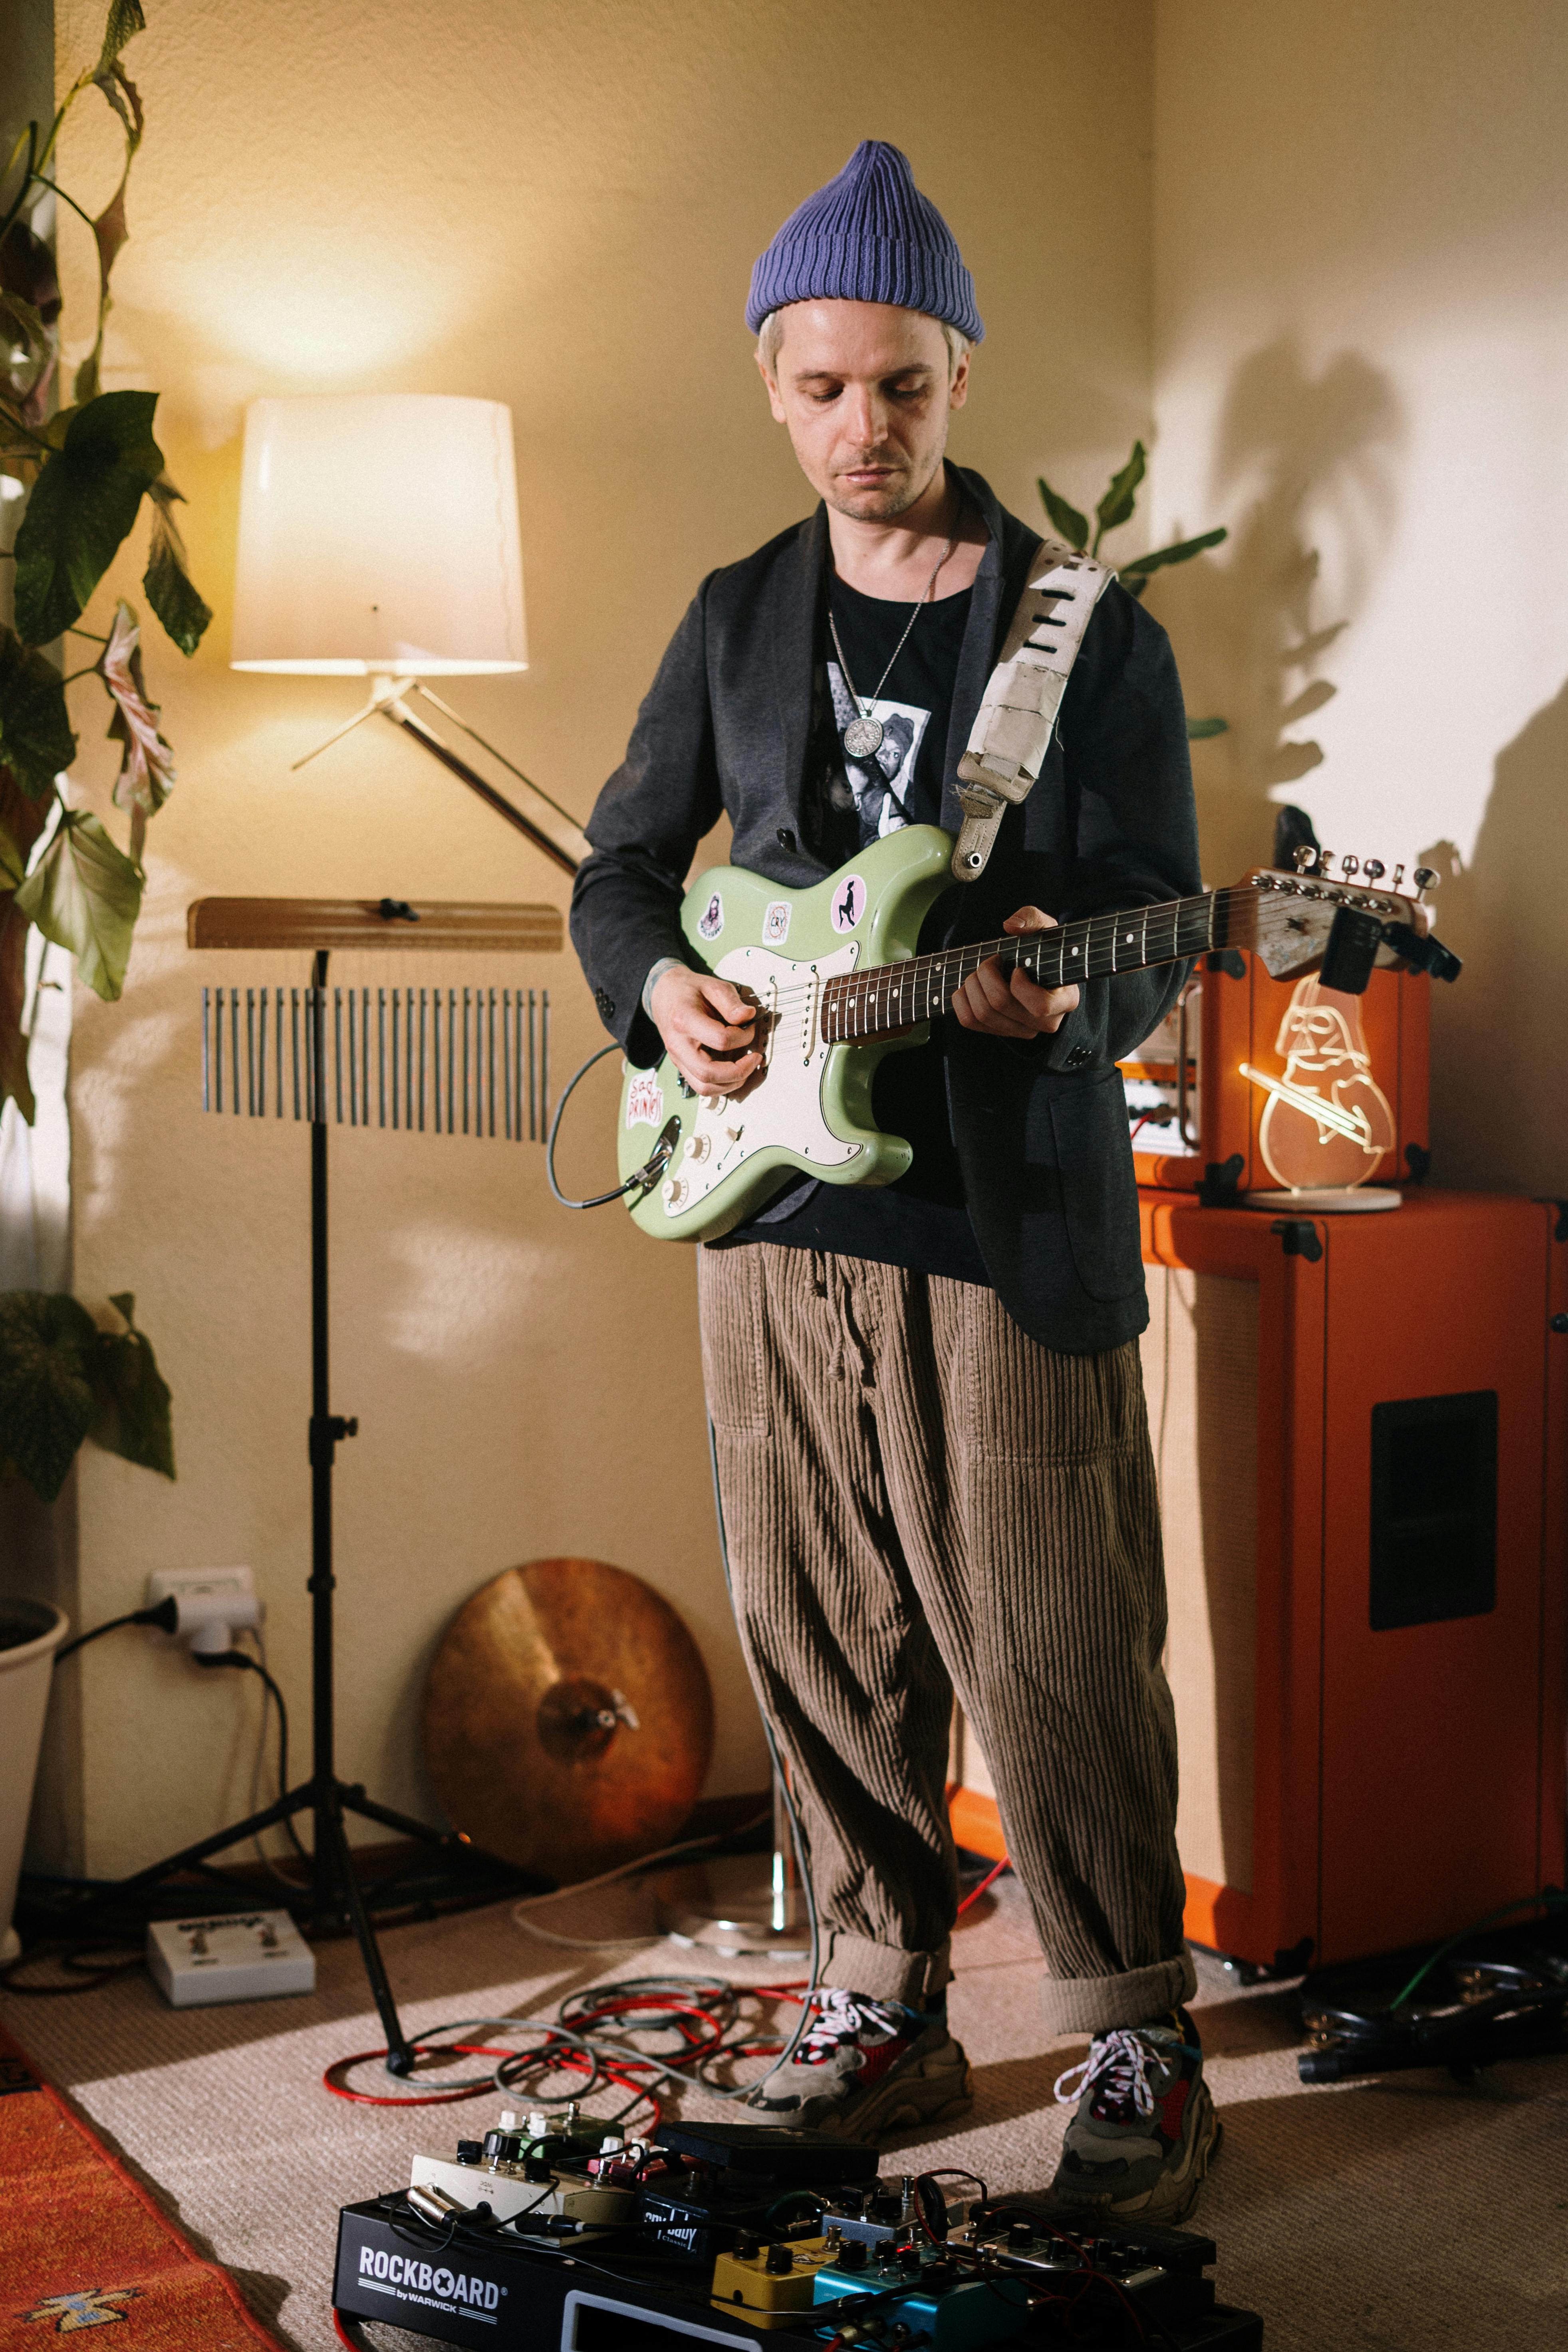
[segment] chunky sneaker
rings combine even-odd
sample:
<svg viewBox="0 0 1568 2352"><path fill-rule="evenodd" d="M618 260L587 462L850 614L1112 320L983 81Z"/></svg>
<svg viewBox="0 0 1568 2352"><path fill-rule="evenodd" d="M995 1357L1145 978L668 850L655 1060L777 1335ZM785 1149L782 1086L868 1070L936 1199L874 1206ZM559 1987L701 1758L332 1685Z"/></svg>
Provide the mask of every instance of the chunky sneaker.
<svg viewBox="0 0 1568 2352"><path fill-rule="evenodd" d="M1058 2103L1075 2105L1051 2193L1058 2202L1080 2205L1102 2215L1176 2223L1189 2211L1219 2140L1220 2127L1203 2074L1198 2035L1185 2009L1176 2009L1167 2018L1135 2029L1118 2029L1093 2037L1086 2061L1060 2075L1055 2087Z"/></svg>
<svg viewBox="0 0 1568 2352"><path fill-rule="evenodd" d="M857 2140L869 2140L879 2133L956 2114L972 2104L970 2068L963 2047L950 2035L944 2016L829 1989L816 1995L817 2013L788 2063L759 2086L747 2104L785 2128L823 2131Z"/></svg>

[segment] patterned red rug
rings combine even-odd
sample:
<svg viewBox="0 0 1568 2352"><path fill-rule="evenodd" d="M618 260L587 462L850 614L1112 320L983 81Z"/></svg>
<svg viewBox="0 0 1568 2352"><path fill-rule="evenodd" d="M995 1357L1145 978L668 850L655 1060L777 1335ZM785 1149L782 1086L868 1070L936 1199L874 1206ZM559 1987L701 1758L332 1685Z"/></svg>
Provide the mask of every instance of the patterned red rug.
<svg viewBox="0 0 1568 2352"><path fill-rule="evenodd" d="M17 2044L0 2032L0 2352L44 2352L53 2338L86 2329L125 2325L124 2352L280 2352L277 2341L247 2310L235 2284L220 2267L205 2260L52 2087L42 2081Z"/></svg>

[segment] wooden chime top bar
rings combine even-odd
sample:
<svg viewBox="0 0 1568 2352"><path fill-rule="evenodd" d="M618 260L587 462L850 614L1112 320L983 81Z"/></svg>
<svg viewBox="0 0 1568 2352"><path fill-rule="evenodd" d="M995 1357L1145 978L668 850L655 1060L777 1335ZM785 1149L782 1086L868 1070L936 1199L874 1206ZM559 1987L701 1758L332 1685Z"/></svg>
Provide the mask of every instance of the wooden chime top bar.
<svg viewBox="0 0 1568 2352"><path fill-rule="evenodd" d="M555 907L546 904L212 897L192 901L187 911L187 943L193 950L264 950L556 952L563 947L563 918Z"/></svg>

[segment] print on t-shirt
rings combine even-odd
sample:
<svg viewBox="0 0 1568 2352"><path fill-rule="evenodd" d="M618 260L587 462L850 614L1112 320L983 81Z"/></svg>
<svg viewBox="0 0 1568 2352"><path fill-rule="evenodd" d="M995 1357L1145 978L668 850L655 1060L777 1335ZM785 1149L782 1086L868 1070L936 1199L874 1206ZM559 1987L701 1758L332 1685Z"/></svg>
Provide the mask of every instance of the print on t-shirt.
<svg viewBox="0 0 1568 2352"><path fill-rule="evenodd" d="M878 752L865 761L842 753L843 766L859 815L862 845L905 827L911 822L907 803L919 751L931 715L928 709L893 700L875 700L865 708L864 715L880 720L885 733ZM846 685L838 665L830 659L826 666L839 739L845 729L861 711Z"/></svg>

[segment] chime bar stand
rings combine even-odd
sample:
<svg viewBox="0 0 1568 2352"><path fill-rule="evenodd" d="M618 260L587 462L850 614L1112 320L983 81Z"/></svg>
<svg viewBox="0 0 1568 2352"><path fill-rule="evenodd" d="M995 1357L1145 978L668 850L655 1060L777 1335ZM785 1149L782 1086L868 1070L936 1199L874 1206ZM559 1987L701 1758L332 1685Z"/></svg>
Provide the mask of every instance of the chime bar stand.
<svg viewBox="0 0 1568 2352"><path fill-rule="evenodd" d="M331 948L559 951L563 933L559 911L548 906L414 905L399 900L208 899L188 909L187 940L193 949L306 949L312 956L310 1157L311 1397L308 1447L311 1483L312 1768L310 1779L240 1822L196 1842L120 1883L119 1894L140 1893L181 1872L221 1875L232 1894L237 1882L214 1870L211 1857L308 1810L315 1833L306 1913L310 1925L335 1925L345 1916L355 1937L386 2042L386 2069L396 2076L411 2074L416 2054L404 2029L351 1856L344 1817L350 1812L438 1851L449 1865L493 1874L509 1868L453 1832L439 1831L369 1799L363 1785L342 1782L335 1767L333 1479L337 1445L357 1433L357 1420L333 1413L331 1403L329 1215L325 990ZM250 1885L255 1901L275 1903L276 1891Z"/></svg>

